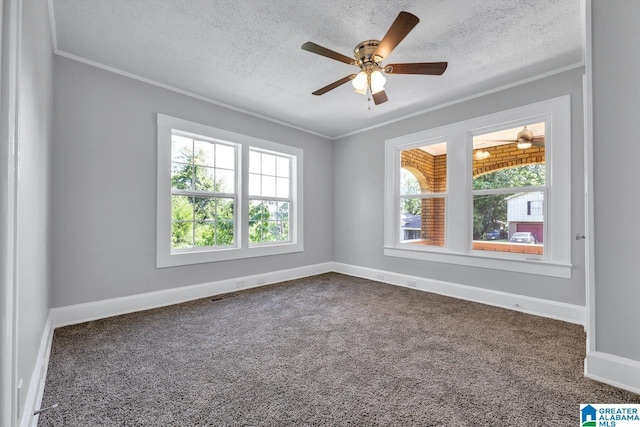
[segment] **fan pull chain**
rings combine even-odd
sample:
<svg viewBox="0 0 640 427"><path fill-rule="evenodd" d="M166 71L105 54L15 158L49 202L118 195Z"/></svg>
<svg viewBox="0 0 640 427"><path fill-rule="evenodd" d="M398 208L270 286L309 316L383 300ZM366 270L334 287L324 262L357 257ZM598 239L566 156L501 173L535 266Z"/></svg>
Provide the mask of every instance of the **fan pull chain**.
<svg viewBox="0 0 640 427"><path fill-rule="evenodd" d="M368 90L367 94L368 98L368 109L370 112L371 96L372 92L371 87L371 73L369 72L367 72L367 84Z"/></svg>

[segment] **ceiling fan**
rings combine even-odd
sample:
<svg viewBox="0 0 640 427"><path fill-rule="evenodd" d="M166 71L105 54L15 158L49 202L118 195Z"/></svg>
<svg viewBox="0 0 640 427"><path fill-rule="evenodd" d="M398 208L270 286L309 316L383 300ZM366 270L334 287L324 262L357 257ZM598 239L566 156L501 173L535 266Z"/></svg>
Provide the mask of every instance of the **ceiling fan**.
<svg viewBox="0 0 640 427"><path fill-rule="evenodd" d="M528 127L524 125L524 127L517 135L516 140L496 140L496 142L506 142L517 143L518 149L526 149L532 147L544 147L545 143L545 139L544 135L538 136L534 136L532 131L526 128Z"/></svg>
<svg viewBox="0 0 640 427"><path fill-rule="evenodd" d="M392 74L442 75L447 68L448 62L408 63L382 65L383 61L419 22L419 18L409 12L401 11L381 41L377 40L367 40L360 43L354 48L354 57L351 58L311 42L307 42L302 45L302 49L316 54L359 67L361 71L356 74L351 74L317 90L311 94L320 96L350 81L356 92L363 94L370 93L376 105L386 102L388 98L384 90L386 79L382 73Z"/></svg>

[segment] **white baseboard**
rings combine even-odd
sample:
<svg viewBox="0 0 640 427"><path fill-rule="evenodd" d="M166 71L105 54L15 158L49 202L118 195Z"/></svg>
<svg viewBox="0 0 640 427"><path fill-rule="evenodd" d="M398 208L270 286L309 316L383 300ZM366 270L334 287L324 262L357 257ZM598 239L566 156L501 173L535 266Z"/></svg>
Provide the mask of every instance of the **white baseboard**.
<svg viewBox="0 0 640 427"><path fill-rule="evenodd" d="M329 272L335 272L407 287L486 304L584 325L586 317L585 307L468 286L357 266L333 262L329 262L296 268L253 275L141 294L55 308L51 309L43 335L37 362L32 377L20 427L36 426L38 417L30 416L41 403L53 334L55 328L179 303L220 294L267 285ZM611 382L618 376L609 377L603 370L602 378L596 378L597 373L589 377L624 388L628 388ZM623 380L619 384L627 384Z"/></svg>
<svg viewBox="0 0 640 427"><path fill-rule="evenodd" d="M435 280L386 271L333 262L334 271L345 274L429 292L518 311L581 325L586 325L586 308L582 306L491 290L470 286Z"/></svg>
<svg viewBox="0 0 640 427"><path fill-rule="evenodd" d="M166 306L220 294L242 290L329 272L333 270L333 262L318 264L248 276L194 285L141 294L55 308L50 310L50 317L53 328L86 322L93 320Z"/></svg>
<svg viewBox="0 0 640 427"><path fill-rule="evenodd" d="M581 306L458 284L363 267L333 262L329 262L290 269L200 284L141 294L50 309L51 329L59 327L139 311L175 304L206 297L285 281L333 271L340 273L407 287L537 315L583 325L586 320L586 308Z"/></svg>
<svg viewBox="0 0 640 427"><path fill-rule="evenodd" d="M44 326L36 361L25 399L22 412L19 423L19 427L37 427L38 416L33 416L33 412L39 408L43 397L46 375L52 343L53 335L53 327L49 316L46 321Z"/></svg>
<svg viewBox="0 0 640 427"><path fill-rule="evenodd" d="M640 361L637 361L606 353L600 352L588 352L584 365L585 376L594 380L606 383L635 393L640 394Z"/></svg>

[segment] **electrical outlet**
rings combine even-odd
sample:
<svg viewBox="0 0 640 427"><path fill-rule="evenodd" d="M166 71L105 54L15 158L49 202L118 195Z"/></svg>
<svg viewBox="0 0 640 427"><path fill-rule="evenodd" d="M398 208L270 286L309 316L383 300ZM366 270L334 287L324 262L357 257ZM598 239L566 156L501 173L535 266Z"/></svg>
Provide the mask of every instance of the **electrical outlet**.
<svg viewBox="0 0 640 427"><path fill-rule="evenodd" d="M413 287L417 287L417 281L413 280L408 280L407 283L408 286Z"/></svg>
<svg viewBox="0 0 640 427"><path fill-rule="evenodd" d="M261 277L259 278L257 278L256 281L257 284L264 284L265 282L265 278Z"/></svg>
<svg viewBox="0 0 640 427"><path fill-rule="evenodd" d="M236 289L241 289L245 287L245 281L240 281L236 282Z"/></svg>
<svg viewBox="0 0 640 427"><path fill-rule="evenodd" d="M384 280L384 275L380 274L378 274L377 277L378 280Z"/></svg>

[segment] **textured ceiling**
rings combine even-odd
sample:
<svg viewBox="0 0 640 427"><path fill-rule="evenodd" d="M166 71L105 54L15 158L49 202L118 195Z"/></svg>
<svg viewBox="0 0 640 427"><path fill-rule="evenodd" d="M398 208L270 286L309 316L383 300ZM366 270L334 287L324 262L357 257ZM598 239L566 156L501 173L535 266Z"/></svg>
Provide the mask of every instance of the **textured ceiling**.
<svg viewBox="0 0 640 427"><path fill-rule="evenodd" d="M318 134L334 138L406 116L422 110L574 65L582 62L580 0L424 0L420 1L348 0L313 1L299 0L258 1L254 0L52 0L57 53L99 64L198 95L223 104ZM382 38L401 9L420 17L420 23L386 59L384 63L449 61L448 70L441 76L388 75L385 87L390 102L368 108L367 98L356 93L346 84L322 96L312 96L311 92L358 70L352 66L304 51L300 47L307 40L349 56L359 41Z"/></svg>

